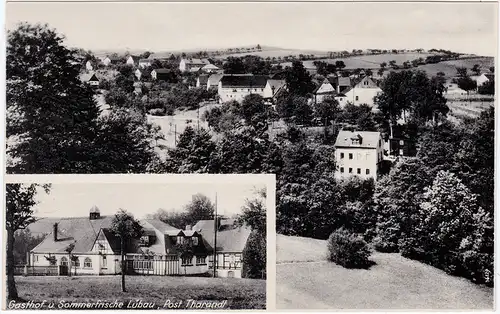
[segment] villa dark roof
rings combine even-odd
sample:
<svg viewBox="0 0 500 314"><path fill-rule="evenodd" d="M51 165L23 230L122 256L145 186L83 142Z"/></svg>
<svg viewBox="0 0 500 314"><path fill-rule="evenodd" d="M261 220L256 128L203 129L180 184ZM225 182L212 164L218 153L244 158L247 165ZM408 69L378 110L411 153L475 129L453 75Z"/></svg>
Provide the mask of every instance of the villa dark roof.
<svg viewBox="0 0 500 314"><path fill-rule="evenodd" d="M268 76L262 75L246 75L242 76L230 75L224 75L221 79L222 87L227 87L250 88L264 88L267 82Z"/></svg>
<svg viewBox="0 0 500 314"><path fill-rule="evenodd" d="M224 252L242 252L246 244L251 232L250 228L246 226L234 226L235 220L233 219L222 219L220 225L217 235L217 251ZM193 226L193 229L202 235L206 247L212 249L214 245L214 220L200 220L197 224Z"/></svg>
<svg viewBox="0 0 500 314"><path fill-rule="evenodd" d="M338 135L335 143L335 147L352 148L369 148L374 149L378 147L381 136L380 132L362 131L340 131ZM360 144L353 143L353 139L361 139Z"/></svg>

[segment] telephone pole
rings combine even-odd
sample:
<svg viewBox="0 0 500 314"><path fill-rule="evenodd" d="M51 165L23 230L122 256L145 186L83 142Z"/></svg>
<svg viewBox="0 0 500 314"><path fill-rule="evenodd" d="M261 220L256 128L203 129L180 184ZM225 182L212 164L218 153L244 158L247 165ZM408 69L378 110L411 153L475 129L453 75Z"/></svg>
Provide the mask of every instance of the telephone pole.
<svg viewBox="0 0 500 314"><path fill-rule="evenodd" d="M215 195L215 202L214 229L214 256L213 261L214 259L213 266L213 272L214 278L216 277L217 265L217 238L218 226L217 207L217 192Z"/></svg>

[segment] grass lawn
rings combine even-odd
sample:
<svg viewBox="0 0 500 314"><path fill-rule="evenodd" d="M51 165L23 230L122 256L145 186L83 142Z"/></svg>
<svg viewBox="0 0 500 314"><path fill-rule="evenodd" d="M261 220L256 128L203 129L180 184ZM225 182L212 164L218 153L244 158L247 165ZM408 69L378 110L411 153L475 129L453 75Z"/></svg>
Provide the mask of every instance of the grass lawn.
<svg viewBox="0 0 500 314"><path fill-rule="evenodd" d="M422 310L431 309L438 310L453 309L470 310L474 309L493 310L493 289L476 285L466 279L450 276L438 269L416 261L404 258L398 254L372 253L371 260L377 263L368 270L356 269L347 269L326 261L326 241L295 237L277 236L277 309L407 309Z"/></svg>
<svg viewBox="0 0 500 314"><path fill-rule="evenodd" d="M167 300L176 301L183 300L185 305L187 299L202 300L228 300L228 308L235 309L266 309L266 280L225 278L183 277L157 276L127 276L126 281L127 292L121 292L121 281L119 276L83 276L81 277L16 277L16 282L20 298L29 301L40 302L44 300L57 303L61 300L77 302L104 300L111 302L118 300L126 304L131 300L141 300L145 302L153 302L162 309Z"/></svg>

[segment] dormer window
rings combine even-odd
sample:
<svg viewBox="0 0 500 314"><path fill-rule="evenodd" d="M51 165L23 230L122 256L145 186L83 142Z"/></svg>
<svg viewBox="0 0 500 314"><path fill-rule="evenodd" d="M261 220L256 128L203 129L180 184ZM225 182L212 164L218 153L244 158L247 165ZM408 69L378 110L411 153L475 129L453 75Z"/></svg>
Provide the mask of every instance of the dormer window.
<svg viewBox="0 0 500 314"><path fill-rule="evenodd" d="M192 244L193 246L197 246L198 244L198 237L194 236L192 238Z"/></svg>
<svg viewBox="0 0 500 314"><path fill-rule="evenodd" d="M146 235L144 236L142 236L139 241L139 246L143 246L146 247L150 246L150 236Z"/></svg>

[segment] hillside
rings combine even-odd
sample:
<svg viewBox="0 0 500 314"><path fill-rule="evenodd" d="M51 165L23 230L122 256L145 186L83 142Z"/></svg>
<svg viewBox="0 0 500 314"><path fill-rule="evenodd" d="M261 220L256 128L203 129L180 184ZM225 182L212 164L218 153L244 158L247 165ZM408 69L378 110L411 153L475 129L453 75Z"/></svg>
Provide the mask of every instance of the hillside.
<svg viewBox="0 0 500 314"><path fill-rule="evenodd" d="M356 309L360 310L405 309L421 310L480 309L493 309L493 289L477 285L465 279L448 275L443 271L419 262L401 257L399 254L373 253L370 259L377 263L369 269L347 269L325 260L326 248L326 241L306 238L277 235L277 273L276 300L278 309Z"/></svg>

